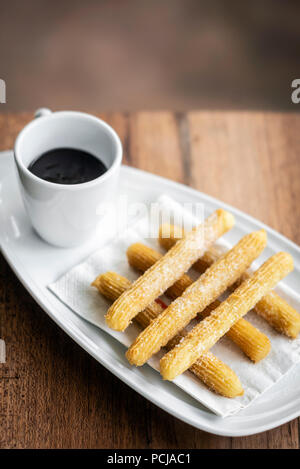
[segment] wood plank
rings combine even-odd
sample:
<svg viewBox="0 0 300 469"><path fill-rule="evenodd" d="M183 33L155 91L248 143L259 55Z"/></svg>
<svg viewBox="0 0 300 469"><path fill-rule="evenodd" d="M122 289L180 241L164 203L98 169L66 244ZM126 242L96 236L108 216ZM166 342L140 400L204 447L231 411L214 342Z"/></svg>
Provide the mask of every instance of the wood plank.
<svg viewBox="0 0 300 469"><path fill-rule="evenodd" d="M299 194L300 188L300 161L299 157L300 141L297 129L300 124L300 116L295 114L289 114L237 112L226 113L210 112L188 113L190 129L192 186L202 191L220 199L246 212L273 227L296 242L300 243L300 234L297 221L300 216Z"/></svg>
<svg viewBox="0 0 300 469"><path fill-rule="evenodd" d="M69 448L247 448L299 448L298 419L271 431L245 438L221 438L199 431L175 419L148 402L122 383L82 350L45 315L18 281L5 261L0 257L0 337L5 339L7 346L7 363L0 366L0 420L1 424L0 447ZM299 218L300 212L300 164L299 117L295 114L193 112L188 114L163 112L126 114L120 113L98 114L119 132L124 148L124 162L180 182L184 182L236 206L276 228L300 244ZM32 118L32 114L20 114L0 115L0 150L11 148L18 132Z"/></svg>
<svg viewBox="0 0 300 469"><path fill-rule="evenodd" d="M133 113L130 118L130 148L131 162L134 166L176 181L182 182L184 178L180 143L177 120L171 112L162 112L144 113Z"/></svg>

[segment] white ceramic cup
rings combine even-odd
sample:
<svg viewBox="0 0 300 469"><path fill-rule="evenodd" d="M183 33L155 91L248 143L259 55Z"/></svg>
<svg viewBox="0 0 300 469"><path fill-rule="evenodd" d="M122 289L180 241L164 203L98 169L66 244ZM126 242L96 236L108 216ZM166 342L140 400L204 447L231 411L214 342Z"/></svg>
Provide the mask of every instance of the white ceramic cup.
<svg viewBox="0 0 300 469"><path fill-rule="evenodd" d="M117 191L118 174L122 158L122 147L119 137L113 129L103 121L91 115L85 113L69 111L52 112L47 109L40 109L35 113L36 118L21 131L16 140L14 150L15 159L20 181L21 190L29 217L36 232L45 240L54 245L62 247L71 247L76 246L88 240L95 232L101 217L101 205L112 201ZM62 147L73 148L83 150L101 159L108 169L103 175L89 182L79 184L65 185L49 182L39 178L27 170L31 162L45 152L53 149Z"/></svg>

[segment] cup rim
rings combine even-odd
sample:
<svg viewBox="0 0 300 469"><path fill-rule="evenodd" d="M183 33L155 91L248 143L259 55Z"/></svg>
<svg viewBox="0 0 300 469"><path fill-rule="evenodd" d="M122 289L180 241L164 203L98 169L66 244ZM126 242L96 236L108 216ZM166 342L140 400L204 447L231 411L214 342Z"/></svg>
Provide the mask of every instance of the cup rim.
<svg viewBox="0 0 300 469"><path fill-rule="evenodd" d="M48 115L44 116L38 117L27 124L20 132L15 140L14 149L14 154L15 160L20 169L32 180L46 187L66 190L71 191L76 191L87 188L90 188L109 178L121 164L122 158L122 143L117 133L111 126L101 119L97 117L87 113L76 111L55 111ZM115 142L116 146L116 153L115 158L111 166L107 170L106 172L91 181L78 184L60 184L47 181L38 177L29 171L20 157L20 146L25 134L38 125L40 119L49 119L66 117L66 116L72 116L76 115L94 122L101 125Z"/></svg>

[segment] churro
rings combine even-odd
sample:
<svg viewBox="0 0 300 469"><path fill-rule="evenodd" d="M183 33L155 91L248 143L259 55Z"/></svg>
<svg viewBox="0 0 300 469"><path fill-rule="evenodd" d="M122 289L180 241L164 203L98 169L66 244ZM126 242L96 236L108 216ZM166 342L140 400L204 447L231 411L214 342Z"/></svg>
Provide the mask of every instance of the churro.
<svg viewBox="0 0 300 469"><path fill-rule="evenodd" d="M227 336L255 363L266 357L270 351L271 345L268 337L244 319L241 319L228 331ZM162 254L147 246L140 243L135 243L128 248L127 253L129 264L134 268L142 272L146 271L149 268L162 257ZM194 282L186 273L164 293L173 300L182 295L185 290ZM205 317L221 303L217 299L199 314L201 318Z"/></svg>
<svg viewBox="0 0 300 469"><path fill-rule="evenodd" d="M109 300L114 301L121 296L124 292L130 288L131 282L126 278L114 272L107 272L104 274L102 274L97 277L92 284L92 286L95 286L101 294ZM141 326L143 328L147 327L149 323L159 315L163 310L162 306L155 301L154 301L134 318Z"/></svg>
<svg viewBox="0 0 300 469"><path fill-rule="evenodd" d="M159 230L159 243L164 249L168 250L178 241L183 238L186 234L185 230L181 226L169 224L161 224ZM226 252L226 248L219 246L212 246L194 263L193 267L201 273L202 273L216 261L217 261L220 256Z"/></svg>
<svg viewBox="0 0 300 469"><path fill-rule="evenodd" d="M273 291L266 295L256 304L254 308L256 312L278 331L294 339L299 335L300 329L300 314L285 300L274 291Z"/></svg>
<svg viewBox="0 0 300 469"><path fill-rule="evenodd" d="M143 364L175 335L178 331L182 329L200 312L207 306L220 296L224 291L240 277L243 271L248 268L254 259L261 253L265 246L267 237L264 229L244 236L233 248L220 258L195 282L185 290L181 296L171 303L165 311L154 320L151 323L136 339L126 353L129 362L138 366ZM175 244L176 248L181 241ZM154 266L160 262L159 259Z"/></svg>
<svg viewBox="0 0 300 469"><path fill-rule="evenodd" d="M234 223L234 218L229 212L220 209L216 211L205 220L204 223L195 228L191 231L182 239L177 242L164 256L133 283L131 287L122 294L113 304L109 309L106 316L106 321L109 327L113 329L123 331L130 323L133 318L148 305L164 292L187 271L196 260L203 255L206 250L222 235L230 229Z"/></svg>
<svg viewBox="0 0 300 469"><path fill-rule="evenodd" d="M243 394L243 389L239 379L235 373L229 367L210 352L204 354L191 366L190 371L203 382L208 388L225 397L232 398ZM113 272L108 272L98 276L92 284L97 288L102 295L112 301L115 301L123 292L129 288L131 284L128 279ZM144 328L156 317L163 311L163 307L154 302L135 317L135 320ZM176 336L167 345L168 351L183 339L184 332Z"/></svg>
<svg viewBox="0 0 300 469"><path fill-rule="evenodd" d="M233 324L243 316L266 294L284 277L293 270L293 259L289 254L280 252L268 259L251 277L247 279L214 311L206 318L196 326L192 330L183 341L165 355L160 361L161 373L164 379L171 380L189 368L202 354L207 352L232 326Z"/></svg>
<svg viewBox="0 0 300 469"><path fill-rule="evenodd" d="M266 295L256 304L254 308L257 314L264 318L273 328L291 338L296 338L300 331L300 314L285 300L273 291ZM165 249L169 249L180 239L184 236L184 231L181 227L172 225L161 225L159 232L159 242ZM224 253L224 248L211 246L204 254L193 266L197 270L202 273ZM245 272L240 280L240 282L248 278L251 274ZM235 288L236 284L232 287Z"/></svg>

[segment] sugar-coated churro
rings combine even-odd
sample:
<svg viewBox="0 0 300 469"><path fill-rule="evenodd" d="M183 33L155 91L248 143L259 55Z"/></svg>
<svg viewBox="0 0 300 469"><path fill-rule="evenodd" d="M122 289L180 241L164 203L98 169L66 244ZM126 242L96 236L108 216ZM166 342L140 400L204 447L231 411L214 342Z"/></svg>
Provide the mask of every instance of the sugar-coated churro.
<svg viewBox="0 0 300 469"><path fill-rule="evenodd" d="M159 230L159 243L164 249L169 250L176 242L184 237L186 233L182 227L180 226L169 224L161 224ZM226 248L219 246L212 246L194 263L193 267L201 273L202 273L216 261L220 256L226 252Z"/></svg>
<svg viewBox="0 0 300 469"><path fill-rule="evenodd" d="M255 311L269 323L275 329L291 338L295 339L299 335L300 329L300 314L285 300L274 291L272 291L263 297L254 307Z"/></svg>
<svg viewBox="0 0 300 469"><path fill-rule="evenodd" d="M204 223L195 228L191 231L175 245L154 265L149 269L126 290L113 304L109 309L106 316L106 321L109 327L122 331L126 328L135 316L159 296L186 272L197 259L202 256L213 242L232 227L234 223L234 218L229 212L220 209L216 211L204 221Z"/></svg>
<svg viewBox="0 0 300 469"><path fill-rule="evenodd" d="M207 352L232 326L232 325L244 315L269 291L284 277L293 270L293 259L289 254L280 252L270 258L249 278L244 281L221 305L199 324L193 328L183 341L166 354L160 361L161 373L164 379L171 380L189 368L202 354Z"/></svg>
<svg viewBox="0 0 300 469"><path fill-rule="evenodd" d="M163 255L159 252L141 243L133 243L127 250L127 258L129 263L133 268L143 272L147 270L159 260ZM166 295L173 299L175 299L182 294L184 290L190 286L194 282L187 274L183 274L181 278L179 279L165 291Z"/></svg>
<svg viewBox="0 0 300 469"><path fill-rule="evenodd" d="M267 237L264 230L251 233L243 237L233 248L220 258L195 282L184 291L182 295L170 304L167 309L148 326L136 339L126 353L129 362L138 366L143 364L175 335L178 331L182 329L200 312L207 306L220 296L224 291L240 277L243 271L248 268L254 259L261 253L265 246Z"/></svg>
<svg viewBox="0 0 300 469"><path fill-rule="evenodd" d="M239 379L235 372L231 368L210 352L205 353L188 369L205 384L208 388L221 395L228 398L232 398L243 395L244 391Z"/></svg>
<svg viewBox="0 0 300 469"><path fill-rule="evenodd" d="M244 319L240 319L237 323L233 325L227 335L252 361L257 362L261 360L267 356L270 350L271 346L270 342L267 336L261 332ZM135 243L128 248L127 253L129 264L134 268L142 272L146 271L150 267L159 260L162 254L147 246L140 243ZM182 295L185 290L194 282L186 273L166 291L166 295L173 299L175 299ZM203 310L200 314L201 318L205 317L221 303L217 300Z"/></svg>
<svg viewBox="0 0 300 469"><path fill-rule="evenodd" d="M300 314L285 300L273 291L264 296L254 307L255 311L269 323L275 329L279 332L284 334L291 338L295 338L299 335L300 329ZM159 242L165 249L169 249L180 239L184 236L184 232L181 227L172 225L161 225L159 232ZM214 246L205 252L205 254L192 266L197 270L202 273L224 253L224 249ZM245 272L240 280L242 281L249 277L252 274Z"/></svg>
<svg viewBox="0 0 300 469"><path fill-rule="evenodd" d="M96 287L101 294L109 300L114 301L121 296L122 293L130 288L131 282L126 278L114 272L107 272L104 274L102 274L97 277L92 284L92 285ZM147 327L149 323L161 313L163 309L155 300L147 307L134 318L143 328Z"/></svg>
<svg viewBox="0 0 300 469"><path fill-rule="evenodd" d="M193 374L206 384L208 388L225 397L232 398L243 394L243 389L239 379L232 369L230 368L210 352L203 354L192 366L190 370ZM124 277L112 272L108 272L98 276L92 284L97 288L102 295L112 301L114 301L126 290L130 287L130 281ZM144 328L156 317L164 310L154 301L146 310L139 313L134 319ZM182 340L183 335L177 335L167 345L167 349L170 349Z"/></svg>

